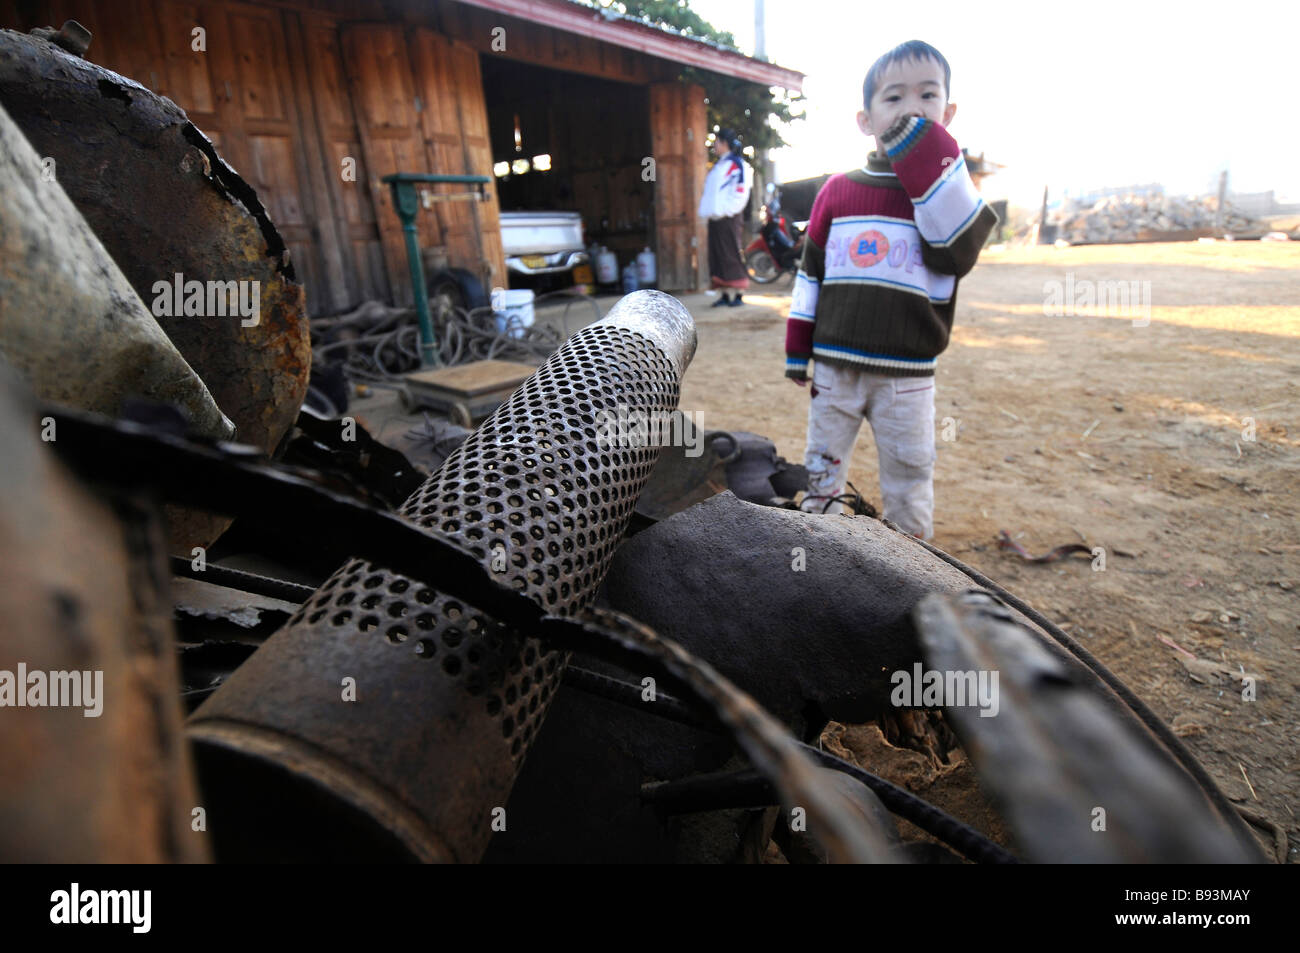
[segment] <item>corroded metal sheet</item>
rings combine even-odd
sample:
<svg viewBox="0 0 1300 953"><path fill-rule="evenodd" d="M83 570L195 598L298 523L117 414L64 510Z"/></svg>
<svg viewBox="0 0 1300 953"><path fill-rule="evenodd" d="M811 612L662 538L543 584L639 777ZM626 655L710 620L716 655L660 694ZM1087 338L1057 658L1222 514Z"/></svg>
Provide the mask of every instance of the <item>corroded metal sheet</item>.
<svg viewBox="0 0 1300 953"><path fill-rule="evenodd" d="M1095 689L1035 639L1031 631L989 593L973 589L964 593L930 593L912 611L930 670L948 680L942 701L964 748L1032 860L1043 863L1249 863L1263 860L1254 839L1221 822L1203 792L1135 719L1118 717L1095 697ZM962 688L979 684L980 705Z"/></svg>

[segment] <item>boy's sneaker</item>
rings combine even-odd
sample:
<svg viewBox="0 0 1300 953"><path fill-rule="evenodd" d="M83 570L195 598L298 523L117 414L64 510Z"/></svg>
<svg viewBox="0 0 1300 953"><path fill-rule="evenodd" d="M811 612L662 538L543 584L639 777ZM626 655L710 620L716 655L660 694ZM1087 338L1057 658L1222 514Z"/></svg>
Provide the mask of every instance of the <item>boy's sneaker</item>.
<svg viewBox="0 0 1300 953"><path fill-rule="evenodd" d="M733 307L740 306L743 304L742 296L738 294L735 298L729 302L729 305Z"/></svg>
<svg viewBox="0 0 1300 953"><path fill-rule="evenodd" d="M726 298L720 295L718 299L711 304L710 307L730 306L732 304Z"/></svg>

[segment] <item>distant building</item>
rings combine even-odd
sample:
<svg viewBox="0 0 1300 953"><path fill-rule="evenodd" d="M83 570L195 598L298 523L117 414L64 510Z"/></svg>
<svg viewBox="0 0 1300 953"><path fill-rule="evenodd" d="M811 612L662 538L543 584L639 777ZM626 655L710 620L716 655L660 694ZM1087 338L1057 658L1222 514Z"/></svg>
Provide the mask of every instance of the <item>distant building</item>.
<svg viewBox="0 0 1300 953"><path fill-rule="evenodd" d="M679 80L684 67L799 92L803 74L682 33L568 0L279 0L254 5L236 0L0 0L0 27L25 31L75 18L94 34L87 58L176 101L231 165L255 188L288 246L313 315L345 311L370 298L410 304L411 290L403 234L382 176L396 172L490 175L487 201L428 203L417 218L421 245L491 286L507 284L498 213L521 208L580 211L590 242L601 241L627 260L647 245L656 252L660 287L684 291L707 283L705 226L695 213L708 166L705 90ZM464 191L463 187L433 186L428 194ZM202 51L192 31L205 31Z"/></svg>

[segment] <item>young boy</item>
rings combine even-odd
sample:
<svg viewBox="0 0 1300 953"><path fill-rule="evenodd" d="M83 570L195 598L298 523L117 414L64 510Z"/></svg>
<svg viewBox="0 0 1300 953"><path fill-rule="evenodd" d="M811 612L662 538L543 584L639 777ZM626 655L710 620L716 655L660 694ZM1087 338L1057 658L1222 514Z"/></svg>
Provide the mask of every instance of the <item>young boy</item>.
<svg viewBox="0 0 1300 953"><path fill-rule="evenodd" d="M843 492L852 450L863 416L870 422L877 447L884 517L923 540L933 537L934 377L937 356L948 346L958 278L970 271L997 217L974 188L959 147L946 129L957 108L948 101L950 67L938 50L920 41L909 41L886 53L871 66L863 85L863 110L856 115L860 131L875 138L876 148L863 167L828 179L814 202L786 334L787 376L804 386L810 359L814 361L806 454L810 485L804 508L821 513L828 501Z"/></svg>

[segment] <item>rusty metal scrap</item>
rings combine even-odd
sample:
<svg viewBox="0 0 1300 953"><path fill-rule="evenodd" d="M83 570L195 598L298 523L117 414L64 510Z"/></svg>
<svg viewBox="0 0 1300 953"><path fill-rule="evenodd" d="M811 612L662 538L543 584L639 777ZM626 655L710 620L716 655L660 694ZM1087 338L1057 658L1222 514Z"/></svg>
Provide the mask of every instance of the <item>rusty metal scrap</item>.
<svg viewBox="0 0 1300 953"><path fill-rule="evenodd" d="M789 844L790 849L815 857L888 860L903 859L888 849L883 854L867 840L871 812L862 809L875 803L849 791L828 789L826 779L805 762L806 756L854 777L882 799L889 808L931 830L972 858L999 863L1011 859L1004 851L899 789L813 749L795 744L784 728L690 653L660 638L642 624L622 616L589 610L546 616L544 599L540 605L525 593L527 586L503 589L490 579L493 574L484 572L482 555L450 547L443 532L437 536L382 511L367 509L353 501L239 456L221 455L218 449L173 445L170 438L141 434L131 437L132 424L118 423L109 428L115 439L127 438L138 441L131 451L117 454L136 460L133 467L108 469L102 464L104 445L95 443L96 430L66 414L59 422L69 427L73 439L56 448L82 470L104 472L127 485L151 473L161 473L150 486L182 492L186 499L207 496L215 506L234 512L245 506L265 519L278 520L287 527L293 527L291 511L301 511L313 495L331 498L345 518L335 522L336 510L328 511L336 533L341 530L345 545L355 544L358 551L370 552L372 560L400 567L406 576L365 569L370 574L349 586L345 578L340 584L339 594L355 593L349 604L365 609L360 599L375 598L376 627L358 619L362 637L392 632L392 619L406 619L412 606L429 605L441 610L448 600L457 602L465 631L477 628L470 621L488 619L476 607L488 605L497 625L496 634L518 632L522 641L526 632L541 637L541 644L558 650L577 650L631 672L657 674L671 690L685 689L681 697L700 707L670 714L687 725L696 722L701 712L709 719L721 721L730 730L720 738L724 757L733 738L788 805L805 806L819 846L809 852L807 845ZM257 791L260 797L251 799L249 809L238 813L222 812L227 826L234 824L235 838L233 854L227 845L227 856L294 859L391 858L412 856L410 837L437 837L418 811L394 817L389 784L376 785L366 774L341 767L337 758L321 764L318 756L303 758L301 745L281 742L286 732L266 732L253 725L231 747L213 745L204 760L204 795L207 803L228 805L236 791ZM572 720L556 720L556 708L563 714L566 693L561 689L523 768L560 782L575 775L564 758L556 758L555 727L565 739L574 727ZM562 783L570 799L589 787L606 785L606 775L630 779L608 757L628 744L626 738L613 742L575 732L576 741L586 744L588 769L582 786ZM784 520L802 520L805 530L814 525L853 525L856 521L824 520L804 514L731 503L745 509L751 533L757 516ZM274 807L281 801L307 813L308 823L328 822L333 836L327 841L285 827L284 807ZM634 783L622 793L630 798L647 777L676 777L688 782L693 770L665 772L662 757L657 765L648 764L630 776ZM508 799L509 814L527 827L536 822L536 799L518 798L528 788L525 783ZM589 850L592 842L565 816L554 816L547 812L542 823L564 839L575 839ZM930 558L924 547L885 526L862 523L855 530L880 534L924 558ZM724 496L672 519L632 540L647 545L660 533L731 497ZM430 603L421 603L418 589L413 604L402 598L394 600L385 581L418 583L430 595ZM463 780L464 760L446 756L435 759L451 775L446 782L461 787L479 782ZM346 793L352 811L321 812L319 803L322 784L336 802L342 789ZM902 568L902 578L941 575L961 567L937 565ZM272 668L272 677L310 681L319 664L277 672ZM598 731L616 723L606 712L579 720L578 727ZM400 743L412 729L408 721L401 723L394 714L394 731L385 744ZM780 693L771 696L776 682L755 681L752 672L740 673L762 693L781 701ZM626 833L608 825L601 830L601 842L626 843ZM706 522L702 542L716 555L717 528ZM890 591L898 588L898 581L878 580L883 607L888 608ZM421 855L431 859L455 857L433 840L424 841L435 849ZM458 654L444 639L427 662ZM293 624L300 624L320 599L319 593L298 610ZM862 568L865 577L874 579L882 573L869 560ZM327 663L344 657L348 652L327 652L315 661ZM624 852L622 858L658 856L644 849ZM460 650L468 652L474 637L461 632ZM750 600L756 588L766 589L761 580L750 580L747 592ZM350 508L367 513L364 521L345 516ZM674 555L678 564L691 557L685 546ZM279 484L292 489L293 495L277 496L274 487ZM882 567L900 558L900 552L882 557ZM423 749L428 743L427 734L410 742ZM365 568L355 559L345 569L345 573ZM302 699L304 690L298 685L289 702ZM432 585L427 581L431 567L436 567L437 582ZM424 721L416 718L415 732L428 731ZM186 458L207 459L196 470ZM409 609L407 613L392 614L393 603ZM431 624L444 634L452 630L431 619ZM758 837L766 838L771 827L753 830ZM845 548L845 558L853 559L854 545ZM690 536L678 534L677 543L690 543ZM494 844L512 835L502 833L494 836ZM297 814L288 821L301 824L305 819ZM348 620L332 621L335 627L345 627ZM792 721L788 705L782 720ZM240 479L255 474L262 482ZM829 698L834 698L838 690L831 684ZM379 697L389 696L381 682ZM602 765L593 771L592 756ZM332 605L323 608L336 613L340 607ZM953 578L958 583L964 574L957 571ZM475 695L466 679L466 693ZM907 859L916 859L916 852L907 852ZM458 503L465 494L452 494ZM459 544L468 547L468 534ZM539 494L539 501L544 501L550 494ZM647 713L632 717L644 721ZM540 481L532 485L541 488L547 485ZM492 631L479 625L481 634ZM819 548L824 557L826 540ZM515 694L522 710L522 696ZM477 771L480 761L471 761ZM367 587L378 576L379 583ZM271 698L266 707L275 707ZM268 688L276 685L268 678Z"/></svg>
<svg viewBox="0 0 1300 953"><path fill-rule="evenodd" d="M194 432L216 438L230 438L235 430L211 395L151 316L58 182L43 177L41 159L0 105L0 247L0 354L26 379L41 398L116 416L131 397L142 396L179 405L188 412Z"/></svg>
<svg viewBox="0 0 1300 953"><path fill-rule="evenodd" d="M221 761L220 789L230 812L252 810L238 798L240 762L270 782L282 770L328 791L338 815L376 817L395 843L419 859L477 860L492 833L492 808L502 806L563 669L565 658L488 613L438 591L437 580L399 574L357 558L344 565L193 717L190 729L201 762ZM406 517L462 547L476 561L548 612L571 613L592 598L656 456L654 448L603 449L591 420L597 408L623 403L646 412L671 412L695 344L691 318L674 298L648 292L622 300L604 319L572 337L402 507ZM342 704L335 686L351 677L367 705ZM314 835L287 817L285 827Z"/></svg>
<svg viewBox="0 0 1300 953"><path fill-rule="evenodd" d="M166 497L188 499L206 495L218 508L280 522L288 531L303 532L290 515L306 507L318 509L328 500L332 529L321 541L340 535L356 546L421 577L430 565L438 566L439 587L463 605L492 604L493 614L522 630L538 629L546 641L565 648L578 647L616 658L635 657L671 684L679 684L707 703L702 710L713 720L722 723L779 789L788 790L805 809L832 857L864 859L870 855L853 844L858 837L850 807L833 791L825 791L816 771L800 760L799 746L745 696L685 653L629 620L612 615L544 616L540 606L513 588L498 588L470 556L422 530L381 510L373 510L242 455L230 456L217 449L176 443L174 438L142 433L130 423L98 423L63 412L58 421L71 438L59 447L63 455L89 476L126 486L145 485ZM232 828L234 834L253 838L259 858L315 856L306 842L278 842L268 837L266 812ZM240 781L249 786L260 780L248 767L213 754L218 770L210 771L204 786L206 803L223 800L222 784ZM357 824L372 815L368 808L348 826L357 840L347 846L372 858L387 836L384 829ZM104 465L104 457L119 456L136 461L135 469ZM289 768L298 765L293 751L275 750L273 757ZM195 659L194 674L202 674L203 663L217 661L216 673L229 661ZM186 696L207 693L197 686ZM267 788L284 793L281 784ZM248 574L233 573L236 582ZM255 576L257 587L268 582Z"/></svg>
<svg viewBox="0 0 1300 953"><path fill-rule="evenodd" d="M72 478L41 441L31 400L0 360L0 434L5 460L0 472L0 667L0 857L10 863L196 862L208 858L206 835L191 828L191 810L199 804L181 724L174 652L160 535L146 514L127 506L109 507ZM15 707L18 672L58 672L63 694L56 699L53 678L41 705ZM52 708L54 700L78 704Z"/></svg>
<svg viewBox="0 0 1300 953"><path fill-rule="evenodd" d="M1007 608L984 591L974 590L958 594L932 593L921 600L914 613L930 670L942 673L996 673L996 714L989 716L969 700L960 704L950 697L944 707L985 785L999 802L1031 860L1052 863L1248 863L1263 859L1249 834L1243 838L1216 818L1203 793L1135 719L1122 719L1098 700L1084 678L1047 650Z"/></svg>
<svg viewBox="0 0 1300 953"><path fill-rule="evenodd" d="M54 160L30 174L48 168L177 349L211 391L216 403L237 426L241 441L271 453L295 419L307 390L311 356L304 290L295 278L285 245L252 188L220 158L212 144L172 101L35 36L0 30L0 101L40 157ZM160 314L158 281L173 286L178 273L185 282L257 282L260 311L256 325L246 326L240 315ZM32 316L45 320L43 309Z"/></svg>
<svg viewBox="0 0 1300 953"><path fill-rule="evenodd" d="M890 674L922 658L907 611L927 592L937 588L960 591L970 580L874 520L825 517L744 502L726 491L639 532L619 548L602 591L602 603L637 619L715 667L800 738L816 738L829 718L854 724L872 719L889 704ZM510 808L525 817L554 817L554 829L583 833L572 844L590 841L596 819L618 812L629 776L672 778L722 769L732 753L693 732L631 710L617 709L564 686L538 742L548 768L527 765L513 793ZM669 827L631 823L600 832L600 854L679 859L697 849ZM564 842L536 823L499 834L492 851L511 860L575 859ZM607 767L577 791L563 782L589 760L589 750L606 750ZM800 572L793 571L801 549L805 558Z"/></svg>
<svg viewBox="0 0 1300 953"><path fill-rule="evenodd" d="M31 30L32 35L49 41L77 56L84 56L88 50L92 34L82 24L75 20L67 20L57 32L52 27L38 28Z"/></svg>

